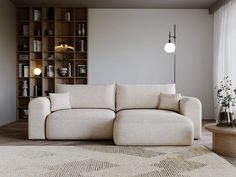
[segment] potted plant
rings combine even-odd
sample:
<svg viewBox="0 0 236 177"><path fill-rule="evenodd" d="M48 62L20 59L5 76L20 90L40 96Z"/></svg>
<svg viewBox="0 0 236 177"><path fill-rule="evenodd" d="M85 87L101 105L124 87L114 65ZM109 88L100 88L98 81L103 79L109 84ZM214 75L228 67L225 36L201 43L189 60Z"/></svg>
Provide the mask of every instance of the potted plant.
<svg viewBox="0 0 236 177"><path fill-rule="evenodd" d="M217 100L221 107L219 113L217 120L217 126L235 126L234 118L234 114L232 110L232 107L235 106L236 100L236 89L233 89L232 85L232 81L230 80L228 76L227 76L221 81L220 82L220 86L218 90L217 88Z"/></svg>

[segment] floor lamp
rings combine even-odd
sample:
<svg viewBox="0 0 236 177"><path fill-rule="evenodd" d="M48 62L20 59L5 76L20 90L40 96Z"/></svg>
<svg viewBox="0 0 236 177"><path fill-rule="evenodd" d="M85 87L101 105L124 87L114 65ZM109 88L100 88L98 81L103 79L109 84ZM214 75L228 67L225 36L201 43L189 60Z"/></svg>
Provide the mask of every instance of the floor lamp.
<svg viewBox="0 0 236 177"><path fill-rule="evenodd" d="M174 77L174 83L176 83L176 25L174 25L174 34L172 35L170 31L169 34L169 39L167 43L165 44L164 49L166 53L174 53L174 74L173 79Z"/></svg>

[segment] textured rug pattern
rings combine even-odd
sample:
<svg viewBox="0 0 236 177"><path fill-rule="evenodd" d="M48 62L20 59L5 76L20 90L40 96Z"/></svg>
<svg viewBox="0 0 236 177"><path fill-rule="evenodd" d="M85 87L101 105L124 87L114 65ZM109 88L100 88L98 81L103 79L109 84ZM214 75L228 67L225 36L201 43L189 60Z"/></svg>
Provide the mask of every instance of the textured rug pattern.
<svg viewBox="0 0 236 177"><path fill-rule="evenodd" d="M232 165L211 151L201 146L181 147L140 147L122 146L100 145L86 145L82 146L4 146L0 147L0 177L236 177L236 168Z"/></svg>

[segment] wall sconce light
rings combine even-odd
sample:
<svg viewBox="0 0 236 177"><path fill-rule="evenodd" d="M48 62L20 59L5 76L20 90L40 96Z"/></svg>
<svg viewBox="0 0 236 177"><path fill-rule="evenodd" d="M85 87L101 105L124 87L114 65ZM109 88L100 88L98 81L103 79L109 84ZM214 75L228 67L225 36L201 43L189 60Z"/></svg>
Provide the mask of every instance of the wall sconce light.
<svg viewBox="0 0 236 177"><path fill-rule="evenodd" d="M174 68L173 66L174 70L174 74L173 79L174 77L174 83L176 83L176 25L174 25L174 34L172 35L170 31L169 34L169 38L167 43L165 44L164 49L166 53L174 53Z"/></svg>
<svg viewBox="0 0 236 177"><path fill-rule="evenodd" d="M42 72L40 68L35 68L33 71L34 75L38 77L40 76Z"/></svg>
<svg viewBox="0 0 236 177"><path fill-rule="evenodd" d="M55 51L65 53L68 51L74 51L75 49L75 48L71 46L64 42L61 43L57 46L55 47Z"/></svg>

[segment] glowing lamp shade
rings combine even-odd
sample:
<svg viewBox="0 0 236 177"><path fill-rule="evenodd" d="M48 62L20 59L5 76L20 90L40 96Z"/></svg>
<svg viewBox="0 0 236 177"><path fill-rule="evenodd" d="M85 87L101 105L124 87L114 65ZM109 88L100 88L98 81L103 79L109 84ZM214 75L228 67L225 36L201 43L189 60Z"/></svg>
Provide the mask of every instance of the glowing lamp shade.
<svg viewBox="0 0 236 177"><path fill-rule="evenodd" d="M35 68L34 71L33 71L36 76L39 76L41 73L42 72L40 68Z"/></svg>
<svg viewBox="0 0 236 177"><path fill-rule="evenodd" d="M169 42L165 44L164 49L166 53L171 53L175 52L175 50L176 48L174 43Z"/></svg>

